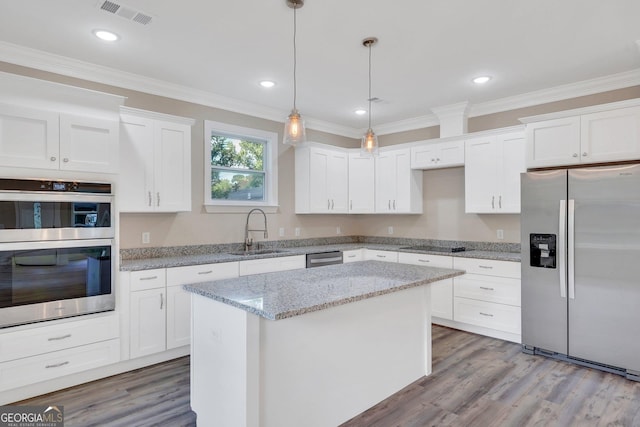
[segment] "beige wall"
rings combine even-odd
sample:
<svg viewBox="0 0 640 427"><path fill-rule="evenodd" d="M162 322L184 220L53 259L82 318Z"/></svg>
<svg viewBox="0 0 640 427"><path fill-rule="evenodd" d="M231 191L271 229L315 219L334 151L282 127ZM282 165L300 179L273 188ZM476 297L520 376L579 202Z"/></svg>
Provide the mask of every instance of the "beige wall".
<svg viewBox="0 0 640 427"><path fill-rule="evenodd" d="M280 208L277 214L269 214L269 233L271 239L277 239L279 228L284 226L286 239L294 238L294 229L300 226L303 238L336 236L336 226L346 235L363 235L388 236L388 227L393 226L395 237L408 237L478 241L496 241L496 230L503 228L506 242L519 242L519 215L477 215L464 213L464 168L459 168L425 171L423 176L424 210L423 215L295 215L294 210L294 157L292 148L279 145L279 188ZM121 248L142 247L141 232L151 232L151 246L164 246L242 242L246 214L206 214L203 208L204 139L203 120L213 120L280 133L283 124L223 110L53 74L0 62L0 70L127 96L126 106L193 118L197 121L192 130L192 212L175 214L122 214L120 225ZM627 89L507 112L472 118L469 122L469 131L476 131L518 124L519 117L632 98L640 97L640 86ZM437 138L440 129L436 126L417 130L381 136L380 146ZM308 129L308 138L313 141L345 147L357 147L360 141Z"/></svg>

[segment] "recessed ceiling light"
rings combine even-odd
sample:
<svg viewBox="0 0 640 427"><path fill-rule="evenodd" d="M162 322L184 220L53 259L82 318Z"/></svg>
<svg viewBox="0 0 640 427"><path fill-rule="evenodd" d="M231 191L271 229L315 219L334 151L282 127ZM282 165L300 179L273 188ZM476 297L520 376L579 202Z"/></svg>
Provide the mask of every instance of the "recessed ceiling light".
<svg viewBox="0 0 640 427"><path fill-rule="evenodd" d="M356 113L354 114L361 115L365 115L367 112L367 110L363 109L358 109L354 111Z"/></svg>
<svg viewBox="0 0 640 427"><path fill-rule="evenodd" d="M259 82L260 86L264 87L265 88L271 88L275 86L275 82L268 80L264 80Z"/></svg>
<svg viewBox="0 0 640 427"><path fill-rule="evenodd" d="M111 42L119 40L120 37L116 34L112 32L105 30L95 30L94 29L93 34L101 40Z"/></svg>
<svg viewBox="0 0 640 427"><path fill-rule="evenodd" d="M491 76L481 76L474 78L472 81L476 84L484 84L491 80Z"/></svg>

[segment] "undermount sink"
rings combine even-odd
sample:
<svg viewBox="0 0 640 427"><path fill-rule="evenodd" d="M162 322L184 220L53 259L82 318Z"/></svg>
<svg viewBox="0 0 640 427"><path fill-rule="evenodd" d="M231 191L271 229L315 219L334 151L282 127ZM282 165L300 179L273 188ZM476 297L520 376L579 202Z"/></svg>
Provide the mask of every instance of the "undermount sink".
<svg viewBox="0 0 640 427"><path fill-rule="evenodd" d="M233 252L229 252L230 255L243 256L256 255L273 254L286 252L287 251L276 249L258 249L260 250L241 251Z"/></svg>

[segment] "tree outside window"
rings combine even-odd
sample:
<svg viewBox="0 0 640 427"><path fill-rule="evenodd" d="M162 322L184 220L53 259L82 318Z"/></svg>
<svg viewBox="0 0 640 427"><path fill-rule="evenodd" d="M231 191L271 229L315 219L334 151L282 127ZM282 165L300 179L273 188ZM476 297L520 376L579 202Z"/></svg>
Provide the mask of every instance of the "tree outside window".
<svg viewBox="0 0 640 427"><path fill-rule="evenodd" d="M254 140L212 133L210 141L211 165L211 200L265 201L265 167L266 141Z"/></svg>

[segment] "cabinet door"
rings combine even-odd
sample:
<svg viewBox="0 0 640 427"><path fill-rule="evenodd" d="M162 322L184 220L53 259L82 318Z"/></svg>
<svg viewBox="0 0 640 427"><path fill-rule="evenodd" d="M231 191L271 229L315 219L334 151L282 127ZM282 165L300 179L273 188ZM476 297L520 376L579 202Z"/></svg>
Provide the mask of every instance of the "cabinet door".
<svg viewBox="0 0 640 427"><path fill-rule="evenodd" d="M89 117L70 115L60 115L60 169L63 170L104 173L114 173L118 172L119 125L117 121L100 119Z"/></svg>
<svg viewBox="0 0 640 427"><path fill-rule="evenodd" d="M581 116L581 159L583 163L605 162L621 160L631 160L640 158L640 106L590 114Z"/></svg>
<svg viewBox="0 0 640 427"><path fill-rule="evenodd" d="M59 130L59 122L57 114L44 111L4 105L0 105L0 166L21 167L47 169L58 169Z"/></svg>
<svg viewBox="0 0 640 427"><path fill-rule="evenodd" d="M393 210L397 213L408 213L412 211L413 182L412 181L413 177L410 162L410 149L398 151L395 154L395 196L392 205Z"/></svg>
<svg viewBox="0 0 640 427"><path fill-rule="evenodd" d="M173 123L165 121L155 121L154 137L155 141L154 160L154 183L155 193L154 202L156 211L163 212L191 211L191 127L185 124Z"/></svg>
<svg viewBox="0 0 640 427"><path fill-rule="evenodd" d="M526 124L526 167L531 168L576 164L580 163L580 117L571 117Z"/></svg>
<svg viewBox="0 0 640 427"><path fill-rule="evenodd" d="M191 324L191 304L190 293L182 289L182 286L167 286L167 312L166 347L168 349L176 348L190 344Z"/></svg>
<svg viewBox="0 0 640 427"><path fill-rule="evenodd" d="M359 153L349 153L348 177L349 199L349 213L373 213L375 208L374 204L375 200L375 161L373 157L361 157Z"/></svg>
<svg viewBox="0 0 640 427"><path fill-rule="evenodd" d="M393 211L393 203L396 197L396 183L397 179L396 172L396 156L394 152L381 152L375 160L375 211L381 213L389 213Z"/></svg>
<svg viewBox="0 0 640 427"><path fill-rule="evenodd" d="M496 212L498 205L497 185L500 163L497 162L500 155L497 149L494 137L485 137L468 140L466 141L465 150L465 213L491 213Z"/></svg>
<svg viewBox="0 0 640 427"><path fill-rule="evenodd" d="M501 135L497 136L496 141L498 146L501 151L501 166L502 176L498 183L500 190L498 196L498 212L503 213L520 213L520 174L526 172L525 159L525 143L523 133L513 133L511 134Z"/></svg>
<svg viewBox="0 0 640 427"><path fill-rule="evenodd" d="M448 167L459 166L464 165L464 140L458 141L450 141L439 144L440 149L436 160L438 167Z"/></svg>
<svg viewBox="0 0 640 427"><path fill-rule="evenodd" d="M310 148L309 175L309 209L311 213L318 213L329 212L331 208L331 203L329 189L328 178L329 164L331 161L331 151L317 148Z"/></svg>
<svg viewBox="0 0 640 427"><path fill-rule="evenodd" d="M329 197L331 201L331 207L330 211L333 213L348 213L348 157L346 152L331 152L329 159L327 177L327 182Z"/></svg>
<svg viewBox="0 0 640 427"><path fill-rule="evenodd" d="M431 316L449 320L453 320L453 279L445 279L431 284Z"/></svg>
<svg viewBox="0 0 640 427"><path fill-rule="evenodd" d="M164 288L132 292L130 294L130 337L131 341L130 352L131 358L139 357L159 352L164 351L166 347L166 297Z"/></svg>
<svg viewBox="0 0 640 427"><path fill-rule="evenodd" d="M439 152L438 148L439 144L432 142L425 141L423 144L411 148L411 169L429 169L435 167Z"/></svg>
<svg viewBox="0 0 640 427"><path fill-rule="evenodd" d="M120 169L117 193L120 211L127 212L149 212L154 210L154 196L155 192L153 187L154 175L154 123L152 119L132 116L122 116L121 120L120 157Z"/></svg>

